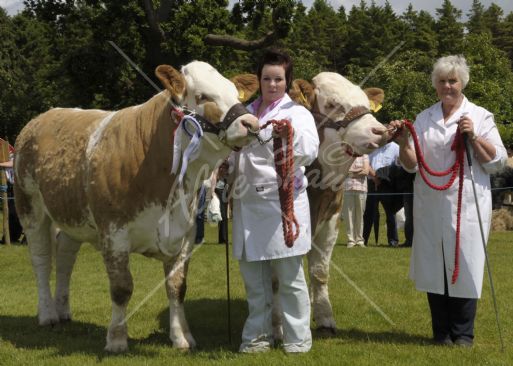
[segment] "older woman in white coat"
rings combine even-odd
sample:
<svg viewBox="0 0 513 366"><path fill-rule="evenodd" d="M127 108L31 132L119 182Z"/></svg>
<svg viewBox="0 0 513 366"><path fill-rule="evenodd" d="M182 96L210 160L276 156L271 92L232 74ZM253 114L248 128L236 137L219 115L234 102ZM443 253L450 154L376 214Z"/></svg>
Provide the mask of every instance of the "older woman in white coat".
<svg viewBox="0 0 513 366"><path fill-rule="evenodd" d="M273 297L271 271L279 278L278 296L283 314L283 347L286 352L307 352L311 347L312 341L310 327L310 302L302 264L303 255L311 249L311 238L309 204L306 190L307 180L304 174L304 166L310 164L317 156L319 140L314 120L309 111L292 101L286 92L292 82L292 62L289 56L280 51L270 50L264 55L257 72L260 84L261 97L249 106L249 110L259 117L260 126L271 120L289 120L293 129L294 179L294 210L299 226L299 236L291 248L286 246L282 226L282 213L279 199L277 173L275 167L272 141L264 145L254 142L235 155L235 181L232 193L233 199L233 251L240 264L240 269L246 289L249 312L242 334L241 352L266 352L273 345L272 306ZM270 126L259 133L265 138L280 132Z"/></svg>
<svg viewBox="0 0 513 366"><path fill-rule="evenodd" d="M414 281L418 290L427 292L431 312L434 343L446 345L472 346L474 337L474 323L478 299L481 295L485 257L481 239L476 208L468 166L465 161L462 197L459 260L455 262L458 189L458 178L449 189L442 191L432 189L419 177L415 178L414 193L414 235L410 271L410 276ZM467 134L471 149L472 166L486 240L488 240L491 218L490 175L505 166L507 155L494 120L493 114L469 101L462 93L469 80L469 68L463 56L449 56L440 58L435 64L432 74L432 82L440 101L419 114L414 125L424 159L429 167L437 171L445 171L455 162L455 152L450 150L457 131ZM400 147L400 161L407 170L416 171L418 160L406 127L398 138ZM431 177L432 183L440 185L447 183L447 178ZM403 121L392 121L390 125L401 128ZM459 273L451 283L458 261Z"/></svg>

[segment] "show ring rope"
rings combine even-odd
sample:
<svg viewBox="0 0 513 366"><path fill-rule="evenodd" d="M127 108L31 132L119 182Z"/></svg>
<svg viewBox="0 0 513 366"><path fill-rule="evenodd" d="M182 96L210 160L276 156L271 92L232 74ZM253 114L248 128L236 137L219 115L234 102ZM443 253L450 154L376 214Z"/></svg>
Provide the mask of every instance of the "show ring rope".
<svg viewBox="0 0 513 366"><path fill-rule="evenodd" d="M433 171L427 164L422 153L416 132L412 123L408 120L404 120L406 126L412 136L418 165L418 169L425 183L432 189L441 191L446 190L452 186L457 176L459 177L457 208L456 241L455 250L454 272L450 283L455 284L458 278L460 268L459 264L460 254L460 239L461 207L463 187L464 177L464 166L465 146L463 136L458 128L455 137L450 149L456 153L456 158L454 164L448 169L444 171ZM443 185L437 185L431 182L426 173L433 176L440 177L444 177L450 175L449 181Z"/></svg>
<svg viewBox="0 0 513 366"><path fill-rule="evenodd" d="M287 133L286 142L286 147L283 149L283 139L279 136L273 138L273 145L275 166L278 175L279 197L282 214L282 224L285 243L289 248L293 246L294 242L299 236L299 226L294 211L294 172L293 149L293 129L289 120L270 120L260 127L261 130L272 124L274 131L286 129ZM295 227L295 233L293 230L293 224Z"/></svg>

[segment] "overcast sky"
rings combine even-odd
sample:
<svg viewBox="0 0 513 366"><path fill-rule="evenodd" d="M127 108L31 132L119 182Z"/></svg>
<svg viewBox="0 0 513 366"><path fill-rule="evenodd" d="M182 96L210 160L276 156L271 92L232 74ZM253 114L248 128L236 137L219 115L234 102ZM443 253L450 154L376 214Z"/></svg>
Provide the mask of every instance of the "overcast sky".
<svg viewBox="0 0 513 366"><path fill-rule="evenodd" d="M407 7L409 3L412 3L415 10L427 10L433 15L435 15L435 9L440 7L444 0L431 0L427 1L423 0L388 0L398 15L402 14ZM0 0L0 6L6 9L9 15L13 15L22 9L24 3L20 0ZM487 8L493 2L501 7L506 15L513 11L513 0L481 0L481 3ZM337 10L342 4L345 8L348 12L353 5L358 5L361 0L327 0ZM457 8L463 11L464 18L472 5L472 0L451 0L451 3ZM305 5L310 6L313 2L313 0L302 0ZM375 0L375 3L379 6L384 4L386 0ZM230 0L230 4L236 2L236 0ZM370 4L372 0L367 0L366 3Z"/></svg>

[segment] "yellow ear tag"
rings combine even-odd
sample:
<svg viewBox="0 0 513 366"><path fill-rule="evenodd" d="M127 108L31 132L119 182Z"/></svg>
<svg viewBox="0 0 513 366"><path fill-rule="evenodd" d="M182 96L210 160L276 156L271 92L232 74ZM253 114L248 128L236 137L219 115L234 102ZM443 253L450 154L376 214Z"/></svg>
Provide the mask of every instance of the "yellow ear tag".
<svg viewBox="0 0 513 366"><path fill-rule="evenodd" d="M377 104L373 101L371 100L369 101L370 103L370 110L375 113L379 111L382 107L382 104Z"/></svg>
<svg viewBox="0 0 513 366"><path fill-rule="evenodd" d="M240 102L241 100L241 102L245 100L245 94L243 90L241 90L243 89L239 90L239 93L238 98Z"/></svg>
<svg viewBox="0 0 513 366"><path fill-rule="evenodd" d="M299 97L299 98L301 102L302 105L303 103L303 106L308 106L308 102L306 98L302 92L300 90Z"/></svg>

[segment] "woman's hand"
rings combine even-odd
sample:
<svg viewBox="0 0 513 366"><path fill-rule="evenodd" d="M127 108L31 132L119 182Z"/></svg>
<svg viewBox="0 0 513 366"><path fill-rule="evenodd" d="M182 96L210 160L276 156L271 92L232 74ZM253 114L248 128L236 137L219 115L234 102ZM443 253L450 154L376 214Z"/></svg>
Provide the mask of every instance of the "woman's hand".
<svg viewBox="0 0 513 366"><path fill-rule="evenodd" d="M464 114L460 118L458 122L459 129L462 134L467 134L468 138L472 141L475 139L474 124L472 120L468 115Z"/></svg>
<svg viewBox="0 0 513 366"><path fill-rule="evenodd" d="M272 134L274 138L278 137L286 139L288 136L288 128L290 127L291 130L294 131L293 130L292 126L288 124L283 123L281 124L277 124L273 125L273 132Z"/></svg>
<svg viewBox="0 0 513 366"><path fill-rule="evenodd" d="M408 129L405 125L405 121L403 120L394 120L389 123L388 128L391 129L395 129L395 140L400 146L404 146L409 144L409 139L410 133Z"/></svg>

